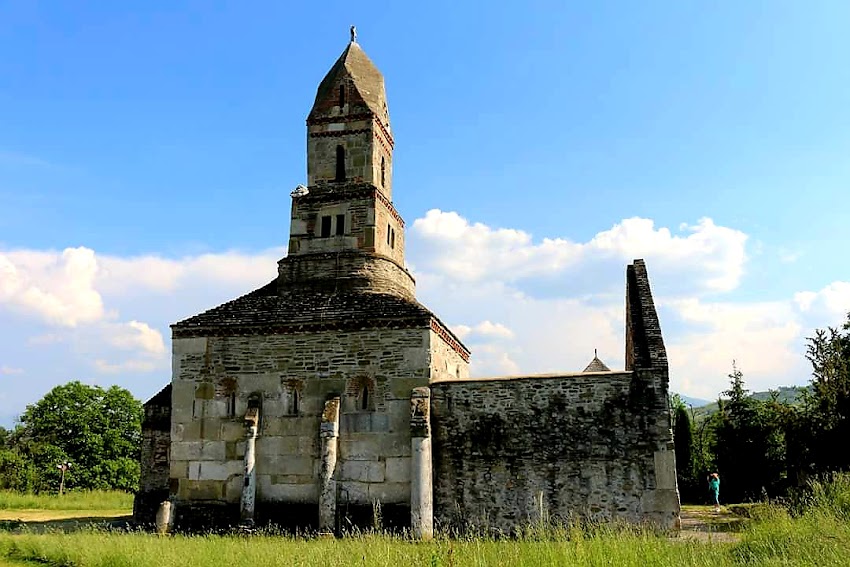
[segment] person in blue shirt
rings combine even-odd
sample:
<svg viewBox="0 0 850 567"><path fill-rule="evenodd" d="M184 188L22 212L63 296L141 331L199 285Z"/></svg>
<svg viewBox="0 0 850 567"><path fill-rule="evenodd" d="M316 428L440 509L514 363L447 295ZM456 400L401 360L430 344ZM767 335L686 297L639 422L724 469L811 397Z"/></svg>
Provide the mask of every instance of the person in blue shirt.
<svg viewBox="0 0 850 567"><path fill-rule="evenodd" d="M714 512L720 512L719 495L720 482L718 473L715 472L710 475L708 480L709 482L709 488L711 495L713 499L714 507Z"/></svg>

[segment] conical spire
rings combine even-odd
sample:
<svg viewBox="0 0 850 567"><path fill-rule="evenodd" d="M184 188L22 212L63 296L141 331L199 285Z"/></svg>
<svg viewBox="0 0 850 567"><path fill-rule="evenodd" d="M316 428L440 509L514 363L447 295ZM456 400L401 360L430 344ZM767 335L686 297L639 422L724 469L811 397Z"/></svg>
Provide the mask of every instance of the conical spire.
<svg viewBox="0 0 850 567"><path fill-rule="evenodd" d="M594 349L594 356L592 360L582 372L606 372L611 370L598 358L596 349Z"/></svg>
<svg viewBox="0 0 850 567"><path fill-rule="evenodd" d="M344 99L348 115L355 115L361 113L370 113L379 119L385 128L389 129L387 102L383 76L356 41L352 32L352 40L319 85L313 107L308 117L308 124L312 121L330 116L334 107L339 107L340 97ZM340 86L344 90L344 94L340 95Z"/></svg>

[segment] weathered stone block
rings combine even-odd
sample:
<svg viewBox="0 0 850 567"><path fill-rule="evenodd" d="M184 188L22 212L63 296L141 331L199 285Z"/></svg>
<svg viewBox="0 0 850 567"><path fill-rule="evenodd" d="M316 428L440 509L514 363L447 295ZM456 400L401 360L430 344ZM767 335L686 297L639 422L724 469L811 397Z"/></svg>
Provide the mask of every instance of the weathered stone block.
<svg viewBox="0 0 850 567"><path fill-rule="evenodd" d="M182 461L199 460L201 457L203 442L199 441L192 441L190 442L173 442L171 446L171 461Z"/></svg>
<svg viewBox="0 0 850 567"><path fill-rule="evenodd" d="M242 421L225 420L220 422L220 440L225 441L238 441L245 438L246 429Z"/></svg>
<svg viewBox="0 0 850 567"><path fill-rule="evenodd" d="M675 453L672 451L656 451L654 454L654 462L656 485L657 489L666 490L676 490L677 486L676 468L675 461Z"/></svg>
<svg viewBox="0 0 850 567"><path fill-rule="evenodd" d="M189 480L180 480L177 495L179 500L218 500L223 499L224 493L224 483L217 481L207 481L199 480L195 481Z"/></svg>
<svg viewBox="0 0 850 567"><path fill-rule="evenodd" d="M410 482L411 462L410 457L404 457L400 458L386 458L385 481L393 483L405 483Z"/></svg>
<svg viewBox="0 0 850 567"><path fill-rule="evenodd" d="M200 467L198 475L200 480L218 480L222 481L227 480L233 475L242 475L244 470L244 463L237 461L232 461L216 462L204 461L199 463Z"/></svg>
<svg viewBox="0 0 850 567"><path fill-rule="evenodd" d="M378 461L345 461L342 465L342 473L340 478L343 480L350 480L364 482L383 482L385 478L385 463Z"/></svg>
<svg viewBox="0 0 850 567"><path fill-rule="evenodd" d="M318 482L307 484L272 484L272 475L258 475L258 500L263 501L278 501L292 503L304 503L315 504L318 499Z"/></svg>
<svg viewBox="0 0 850 567"><path fill-rule="evenodd" d="M204 441L201 446L200 460L211 461L224 461L226 458L226 442L220 441Z"/></svg>
<svg viewBox="0 0 850 567"><path fill-rule="evenodd" d="M641 509L645 512L679 512L679 498L677 490L663 489L644 491L641 497Z"/></svg>
<svg viewBox="0 0 850 567"><path fill-rule="evenodd" d="M410 499L410 483L395 483L383 482L381 483L374 483L368 484L368 497L370 502L378 501L383 504L390 503L408 503Z"/></svg>
<svg viewBox="0 0 850 567"><path fill-rule="evenodd" d="M172 351L175 355L194 354L201 354L206 351L207 343L207 339L204 337L198 337L196 338L180 338L172 339Z"/></svg>

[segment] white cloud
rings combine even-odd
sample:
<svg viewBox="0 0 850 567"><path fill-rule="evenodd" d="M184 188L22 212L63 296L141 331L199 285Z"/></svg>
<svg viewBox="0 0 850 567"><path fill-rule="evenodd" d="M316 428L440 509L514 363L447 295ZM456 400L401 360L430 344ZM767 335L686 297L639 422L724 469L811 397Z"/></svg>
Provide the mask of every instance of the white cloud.
<svg viewBox="0 0 850 567"><path fill-rule="evenodd" d="M416 255L416 270L430 271L458 281L477 282L492 279L510 283L537 277L563 275L580 265L585 268L613 261L622 264L635 258L643 258L654 265L676 273L678 278L685 277L688 282L708 291L728 291L739 285L746 259L745 247L747 235L740 231L716 225L711 219L702 218L694 226L682 225L683 235L674 235L666 227L656 228L652 220L637 217L624 220L585 243L578 243L562 238L545 238L535 243L529 233L517 229L491 228L481 223L471 223L456 213L432 209L413 223L413 234L421 248Z"/></svg>
<svg viewBox="0 0 850 567"><path fill-rule="evenodd" d="M116 363L111 363L101 359L95 359L94 365L98 372L106 374L135 373L149 372L158 368L156 361L132 359Z"/></svg>
<svg viewBox="0 0 850 567"><path fill-rule="evenodd" d="M738 360L752 389L804 381L807 374L801 343L811 327L837 323L850 307L850 283L837 281L821 289L774 301L734 302L721 295L740 286L747 260L747 235L705 219L671 230L640 218L625 219L583 243L561 238L536 240L527 232L472 223L456 213L433 210L413 223L408 245L409 263L415 266L419 298L442 317L456 322L452 329L472 351L472 376L581 371L598 348L600 358L613 369L623 368L624 334L624 268L634 257L646 258L670 356L672 387L687 394L710 398L726 387L733 357ZM114 376L114 380L148 380L144 373L166 374L168 363L167 325L254 289L274 277L282 248L249 253L229 252L172 258L151 255L132 257L103 256L87 248L70 248L62 252L22 250L0 252L0 308L11 309L31 322L41 322L21 339L21 346L64 367L63 356L73 355L89 369Z"/></svg>
<svg viewBox="0 0 850 567"><path fill-rule="evenodd" d="M16 375L21 374L24 372L22 368L11 367L3 365L4 366L0 366L0 375Z"/></svg>
<svg viewBox="0 0 850 567"><path fill-rule="evenodd" d="M274 248L253 254L231 251L215 254L210 253L173 259L150 255L126 258L107 256L100 257L101 268L97 276L97 286L105 295L126 295L134 293L172 293L181 289L202 287L208 284L222 287L248 288L263 280L268 281L276 275L276 261L286 254L284 248Z"/></svg>
<svg viewBox="0 0 850 567"><path fill-rule="evenodd" d="M65 249L61 254L33 251L17 251L0 254L0 304L4 303L18 310L34 314L50 324L67 327L72 327L102 319L105 315L102 298L93 286L97 265L94 252L86 247Z"/></svg>
<svg viewBox="0 0 850 567"><path fill-rule="evenodd" d="M108 339L109 343L116 347L127 350L139 350L154 355L159 355L165 353L165 346L162 335L158 330L153 329L145 323L133 320L125 324L115 325L111 325L109 330Z"/></svg>
<svg viewBox="0 0 850 567"><path fill-rule="evenodd" d="M805 291L795 294L794 299L800 310L807 313L812 313L836 319L843 319L850 310L850 282L844 281L836 281L829 284L817 292Z"/></svg>
<svg viewBox="0 0 850 567"><path fill-rule="evenodd" d="M623 368L624 333L623 270L633 258L646 258L669 354L672 389L692 395L711 398L727 387L733 358L739 362L751 390L807 381L810 372L802 355L804 339L814 327L827 324L850 309L850 284L838 281L820 290L769 301L732 301L721 296L740 287L747 263L747 234L718 224L707 218L678 227L677 233L643 218L625 219L583 243L554 238L535 241L528 232L496 228L468 221L456 213L433 210L414 222L409 245L421 299L438 313L451 316L458 324L452 327L472 351L472 376L484 376L496 373L580 371L592 357L594 347L610 368ZM513 333L509 341L476 332L481 321L499 321ZM815 311L833 317L811 316Z"/></svg>
<svg viewBox="0 0 850 567"><path fill-rule="evenodd" d="M270 280L276 272L276 262L283 253L282 249L272 249L255 254L244 254L233 251L171 259L151 255L127 258L97 254L89 248L79 247L62 251L20 250L0 251L0 307L13 311L26 321L41 322L48 330L26 337L25 345L43 350L53 348L86 360L91 367L102 373L140 373L163 369L168 363L167 347L160 329L181 317L211 307Z"/></svg>
<svg viewBox="0 0 850 567"><path fill-rule="evenodd" d="M727 385L733 359L742 370L749 389L762 390L792 382L796 383L806 376L805 365L800 347L802 324L790 301L748 303L708 302L692 298L662 302L662 317L667 314L669 323L674 323L676 317L684 324L678 333L666 333L665 339L671 370L673 388L695 396L712 398Z"/></svg>
<svg viewBox="0 0 850 567"><path fill-rule="evenodd" d="M464 339L471 336L501 338L506 339L515 337L513 331L501 323L494 323L486 319L473 327L465 325L457 325L452 327L452 330L459 338Z"/></svg>

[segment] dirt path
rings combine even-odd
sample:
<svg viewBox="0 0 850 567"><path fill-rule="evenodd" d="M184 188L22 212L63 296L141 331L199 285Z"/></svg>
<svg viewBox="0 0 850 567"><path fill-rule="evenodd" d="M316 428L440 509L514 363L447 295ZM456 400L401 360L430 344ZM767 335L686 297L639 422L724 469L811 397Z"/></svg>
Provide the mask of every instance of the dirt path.
<svg viewBox="0 0 850 567"><path fill-rule="evenodd" d="M739 542L740 538L739 532L747 520L734 514L722 506L720 512L715 512L711 506L683 506L681 513L681 530L679 534L679 539L718 542Z"/></svg>

